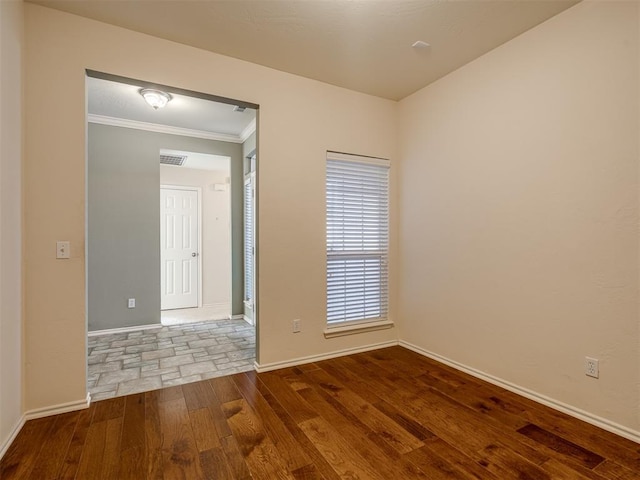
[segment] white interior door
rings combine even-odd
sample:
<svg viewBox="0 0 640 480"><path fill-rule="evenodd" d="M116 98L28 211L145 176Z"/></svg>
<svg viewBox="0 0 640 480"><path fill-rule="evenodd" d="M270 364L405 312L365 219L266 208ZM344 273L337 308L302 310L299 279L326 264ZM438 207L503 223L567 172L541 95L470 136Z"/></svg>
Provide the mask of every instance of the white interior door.
<svg viewBox="0 0 640 480"><path fill-rule="evenodd" d="M187 190L161 187L161 310L198 307L199 276L198 245L199 241L198 224L198 192L194 190Z"/></svg>

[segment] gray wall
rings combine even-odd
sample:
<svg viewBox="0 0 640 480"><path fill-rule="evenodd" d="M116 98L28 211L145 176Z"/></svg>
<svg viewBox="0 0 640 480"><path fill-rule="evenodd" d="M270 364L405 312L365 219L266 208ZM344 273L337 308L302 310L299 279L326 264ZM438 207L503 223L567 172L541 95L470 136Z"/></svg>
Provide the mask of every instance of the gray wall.
<svg viewBox="0 0 640 480"><path fill-rule="evenodd" d="M242 151L244 170L244 174L249 173L249 164L247 160L247 157L256 150L256 131L250 135L242 145Z"/></svg>
<svg viewBox="0 0 640 480"><path fill-rule="evenodd" d="M88 130L88 326L90 331L160 323L160 278L159 151L163 148L231 156L231 188L232 204L239 204L232 208L232 313L242 313L242 145L238 144L170 135L89 123ZM127 298L136 298L136 309L127 309Z"/></svg>

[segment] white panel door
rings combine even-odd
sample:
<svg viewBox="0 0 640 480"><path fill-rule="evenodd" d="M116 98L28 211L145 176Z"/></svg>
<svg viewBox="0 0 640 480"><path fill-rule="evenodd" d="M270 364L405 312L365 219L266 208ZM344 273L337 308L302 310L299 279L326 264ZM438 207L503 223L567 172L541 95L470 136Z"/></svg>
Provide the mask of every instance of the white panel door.
<svg viewBox="0 0 640 480"><path fill-rule="evenodd" d="M198 244L199 240L198 227L198 192L194 190L186 190L167 188L162 187L161 192L161 310L198 307L198 281L199 277L198 266Z"/></svg>

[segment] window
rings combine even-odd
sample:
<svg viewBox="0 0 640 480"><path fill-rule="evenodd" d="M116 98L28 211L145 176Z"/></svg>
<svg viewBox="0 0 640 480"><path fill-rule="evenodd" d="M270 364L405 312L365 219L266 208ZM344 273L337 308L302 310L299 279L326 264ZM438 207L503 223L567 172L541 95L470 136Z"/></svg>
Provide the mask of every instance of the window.
<svg viewBox="0 0 640 480"><path fill-rule="evenodd" d="M244 301L249 306L253 306L253 289L254 283L253 279L254 265L254 185L255 174L251 173L246 178L244 184Z"/></svg>
<svg viewBox="0 0 640 480"><path fill-rule="evenodd" d="M326 184L327 277L327 317L328 327L337 327L353 322L369 322L386 320L388 307L388 286L389 160L327 152Z"/></svg>

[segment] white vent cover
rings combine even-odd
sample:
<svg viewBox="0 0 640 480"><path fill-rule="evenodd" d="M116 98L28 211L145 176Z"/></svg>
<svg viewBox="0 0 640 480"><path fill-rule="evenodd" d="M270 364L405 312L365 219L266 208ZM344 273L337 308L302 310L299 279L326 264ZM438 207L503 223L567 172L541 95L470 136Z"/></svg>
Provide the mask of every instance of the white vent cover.
<svg viewBox="0 0 640 480"><path fill-rule="evenodd" d="M187 156L181 155L160 154L160 163L163 164L169 165L182 166L187 158Z"/></svg>

